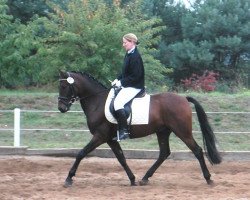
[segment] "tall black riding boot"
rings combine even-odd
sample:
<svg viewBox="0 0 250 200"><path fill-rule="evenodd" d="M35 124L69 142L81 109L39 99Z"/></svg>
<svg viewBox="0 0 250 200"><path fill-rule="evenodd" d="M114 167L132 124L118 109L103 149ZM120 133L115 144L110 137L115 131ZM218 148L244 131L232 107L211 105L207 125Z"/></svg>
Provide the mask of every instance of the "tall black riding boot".
<svg viewBox="0 0 250 200"><path fill-rule="evenodd" d="M120 109L115 112L117 119L119 132L119 136L112 139L114 140L121 141L119 140L124 140L128 138L129 138L129 134L127 122L126 114L124 109Z"/></svg>

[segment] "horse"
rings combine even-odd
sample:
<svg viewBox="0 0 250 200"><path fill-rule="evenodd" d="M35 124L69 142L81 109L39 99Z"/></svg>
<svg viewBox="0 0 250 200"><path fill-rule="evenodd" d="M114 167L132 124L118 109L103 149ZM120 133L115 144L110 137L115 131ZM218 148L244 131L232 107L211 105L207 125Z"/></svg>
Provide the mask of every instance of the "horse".
<svg viewBox="0 0 250 200"><path fill-rule="evenodd" d="M206 165L202 148L197 143L193 137L192 132L192 108L189 103L194 104L203 137L203 143L206 157L212 165L221 163L222 159L216 145L216 139L212 129L208 121L207 116L203 108L198 101L191 97L184 97L174 93L168 92L150 95L149 119L148 124L136 125L131 125L130 130L130 139L139 138L147 136L151 134L156 134L159 146L159 156L155 162L148 170L139 183L141 185L147 185L150 178L171 153L169 143L169 137L172 132L183 141L192 152L199 162L202 172L207 184L212 184L211 175ZM117 124L112 123L107 120L104 112L105 102L111 88L106 87L91 75L87 73L77 72L71 72L59 71L59 87L58 108L61 113L67 112L75 101L79 100L83 111L86 117L88 127L92 137L88 144L77 153L75 160L64 183L64 187L69 187L73 185L73 178L76 174L76 172L81 161L84 158L92 151L102 144L107 143L111 149L121 165L124 169L130 181L131 186L139 185L135 179L135 176L129 167L127 163L119 142L112 139L116 136L117 130Z"/></svg>

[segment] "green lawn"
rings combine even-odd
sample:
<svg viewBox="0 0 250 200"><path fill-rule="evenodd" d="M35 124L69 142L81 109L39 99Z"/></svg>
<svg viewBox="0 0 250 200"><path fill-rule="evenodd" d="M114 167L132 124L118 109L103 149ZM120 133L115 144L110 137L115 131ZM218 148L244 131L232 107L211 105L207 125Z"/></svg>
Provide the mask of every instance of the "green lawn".
<svg viewBox="0 0 250 200"><path fill-rule="evenodd" d="M85 117L83 112L72 112L63 114L58 112L30 112L40 110L57 111L57 93L53 93L17 91L0 90L0 110L12 110L17 107L21 109L21 128L26 129L21 131L21 145L33 148L80 148L86 145L91 138L91 134L87 132L71 131L60 131L56 130L50 131L46 130L25 130L27 129L49 129L78 130L87 129ZM209 112L250 112L250 92L245 92L240 94L231 94L211 93L207 94L199 93L180 94L183 95L188 95L196 98L204 108L207 113L210 122L216 134L219 144L220 149L224 151L232 151L236 150L243 151L250 151L250 133L243 134L217 133L218 132L227 132L231 131L238 132L250 132L250 113L240 113L236 114L226 113L219 114ZM158 150L158 144L155 134L141 139L135 139L121 142L121 146L125 149L154 149ZM13 111L9 112L0 112L0 129L13 129ZM0 130L0 146L9 146L13 145L13 131ZM184 143L173 134L170 136L170 146L172 151L181 150L188 150ZM199 131L199 125L197 121L196 114L193 114L193 130ZM198 143L202 146L201 133L194 132L194 136ZM82 111L78 102L72 108L73 111ZM107 145L103 145L100 147L107 147Z"/></svg>

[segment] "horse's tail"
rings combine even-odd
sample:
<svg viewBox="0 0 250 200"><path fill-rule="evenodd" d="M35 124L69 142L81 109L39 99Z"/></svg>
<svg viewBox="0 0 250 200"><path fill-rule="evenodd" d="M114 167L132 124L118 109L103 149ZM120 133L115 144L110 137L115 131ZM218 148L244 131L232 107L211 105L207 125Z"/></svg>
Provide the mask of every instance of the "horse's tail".
<svg viewBox="0 0 250 200"><path fill-rule="evenodd" d="M198 119L200 126L202 132L204 149L205 149L207 157L211 164L217 164L221 163L222 159L216 147L216 139L213 131L208 121L207 116L204 110L198 101L191 97L186 97L187 100L195 105L196 112L198 117Z"/></svg>

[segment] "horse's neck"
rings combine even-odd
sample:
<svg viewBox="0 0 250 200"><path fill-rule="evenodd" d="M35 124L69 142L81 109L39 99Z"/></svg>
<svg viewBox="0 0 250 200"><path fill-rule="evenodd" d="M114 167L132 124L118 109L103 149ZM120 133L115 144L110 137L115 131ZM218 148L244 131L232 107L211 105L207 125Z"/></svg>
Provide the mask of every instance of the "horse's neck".
<svg viewBox="0 0 250 200"><path fill-rule="evenodd" d="M98 96L94 96L90 98L85 100L81 100L81 104L82 110L83 110L86 117L87 122L89 130L92 132L96 127L97 126L102 123L103 119L105 119L104 109L105 107L105 103L107 95L103 95L105 94Z"/></svg>
<svg viewBox="0 0 250 200"><path fill-rule="evenodd" d="M97 81L93 78L92 78L88 75L87 74L83 74L81 79L80 80L80 89L79 96L82 98L90 97L95 95L103 91L107 89L104 87Z"/></svg>
<svg viewBox="0 0 250 200"><path fill-rule="evenodd" d="M82 76L85 78L81 79L80 85L82 88L79 93L79 94L81 106L87 118L89 117L93 118L96 115L102 112L104 113L105 102L108 94L108 89L107 89L97 82L94 82L96 81L91 78L87 75Z"/></svg>
<svg viewBox="0 0 250 200"><path fill-rule="evenodd" d="M81 99L80 104L81 102L81 106L84 112L87 117L89 116L92 117L91 115L93 114L95 115L100 112L103 111L104 111L105 104L108 93L108 89L107 91L105 88L98 91L90 93L88 93L88 95Z"/></svg>

